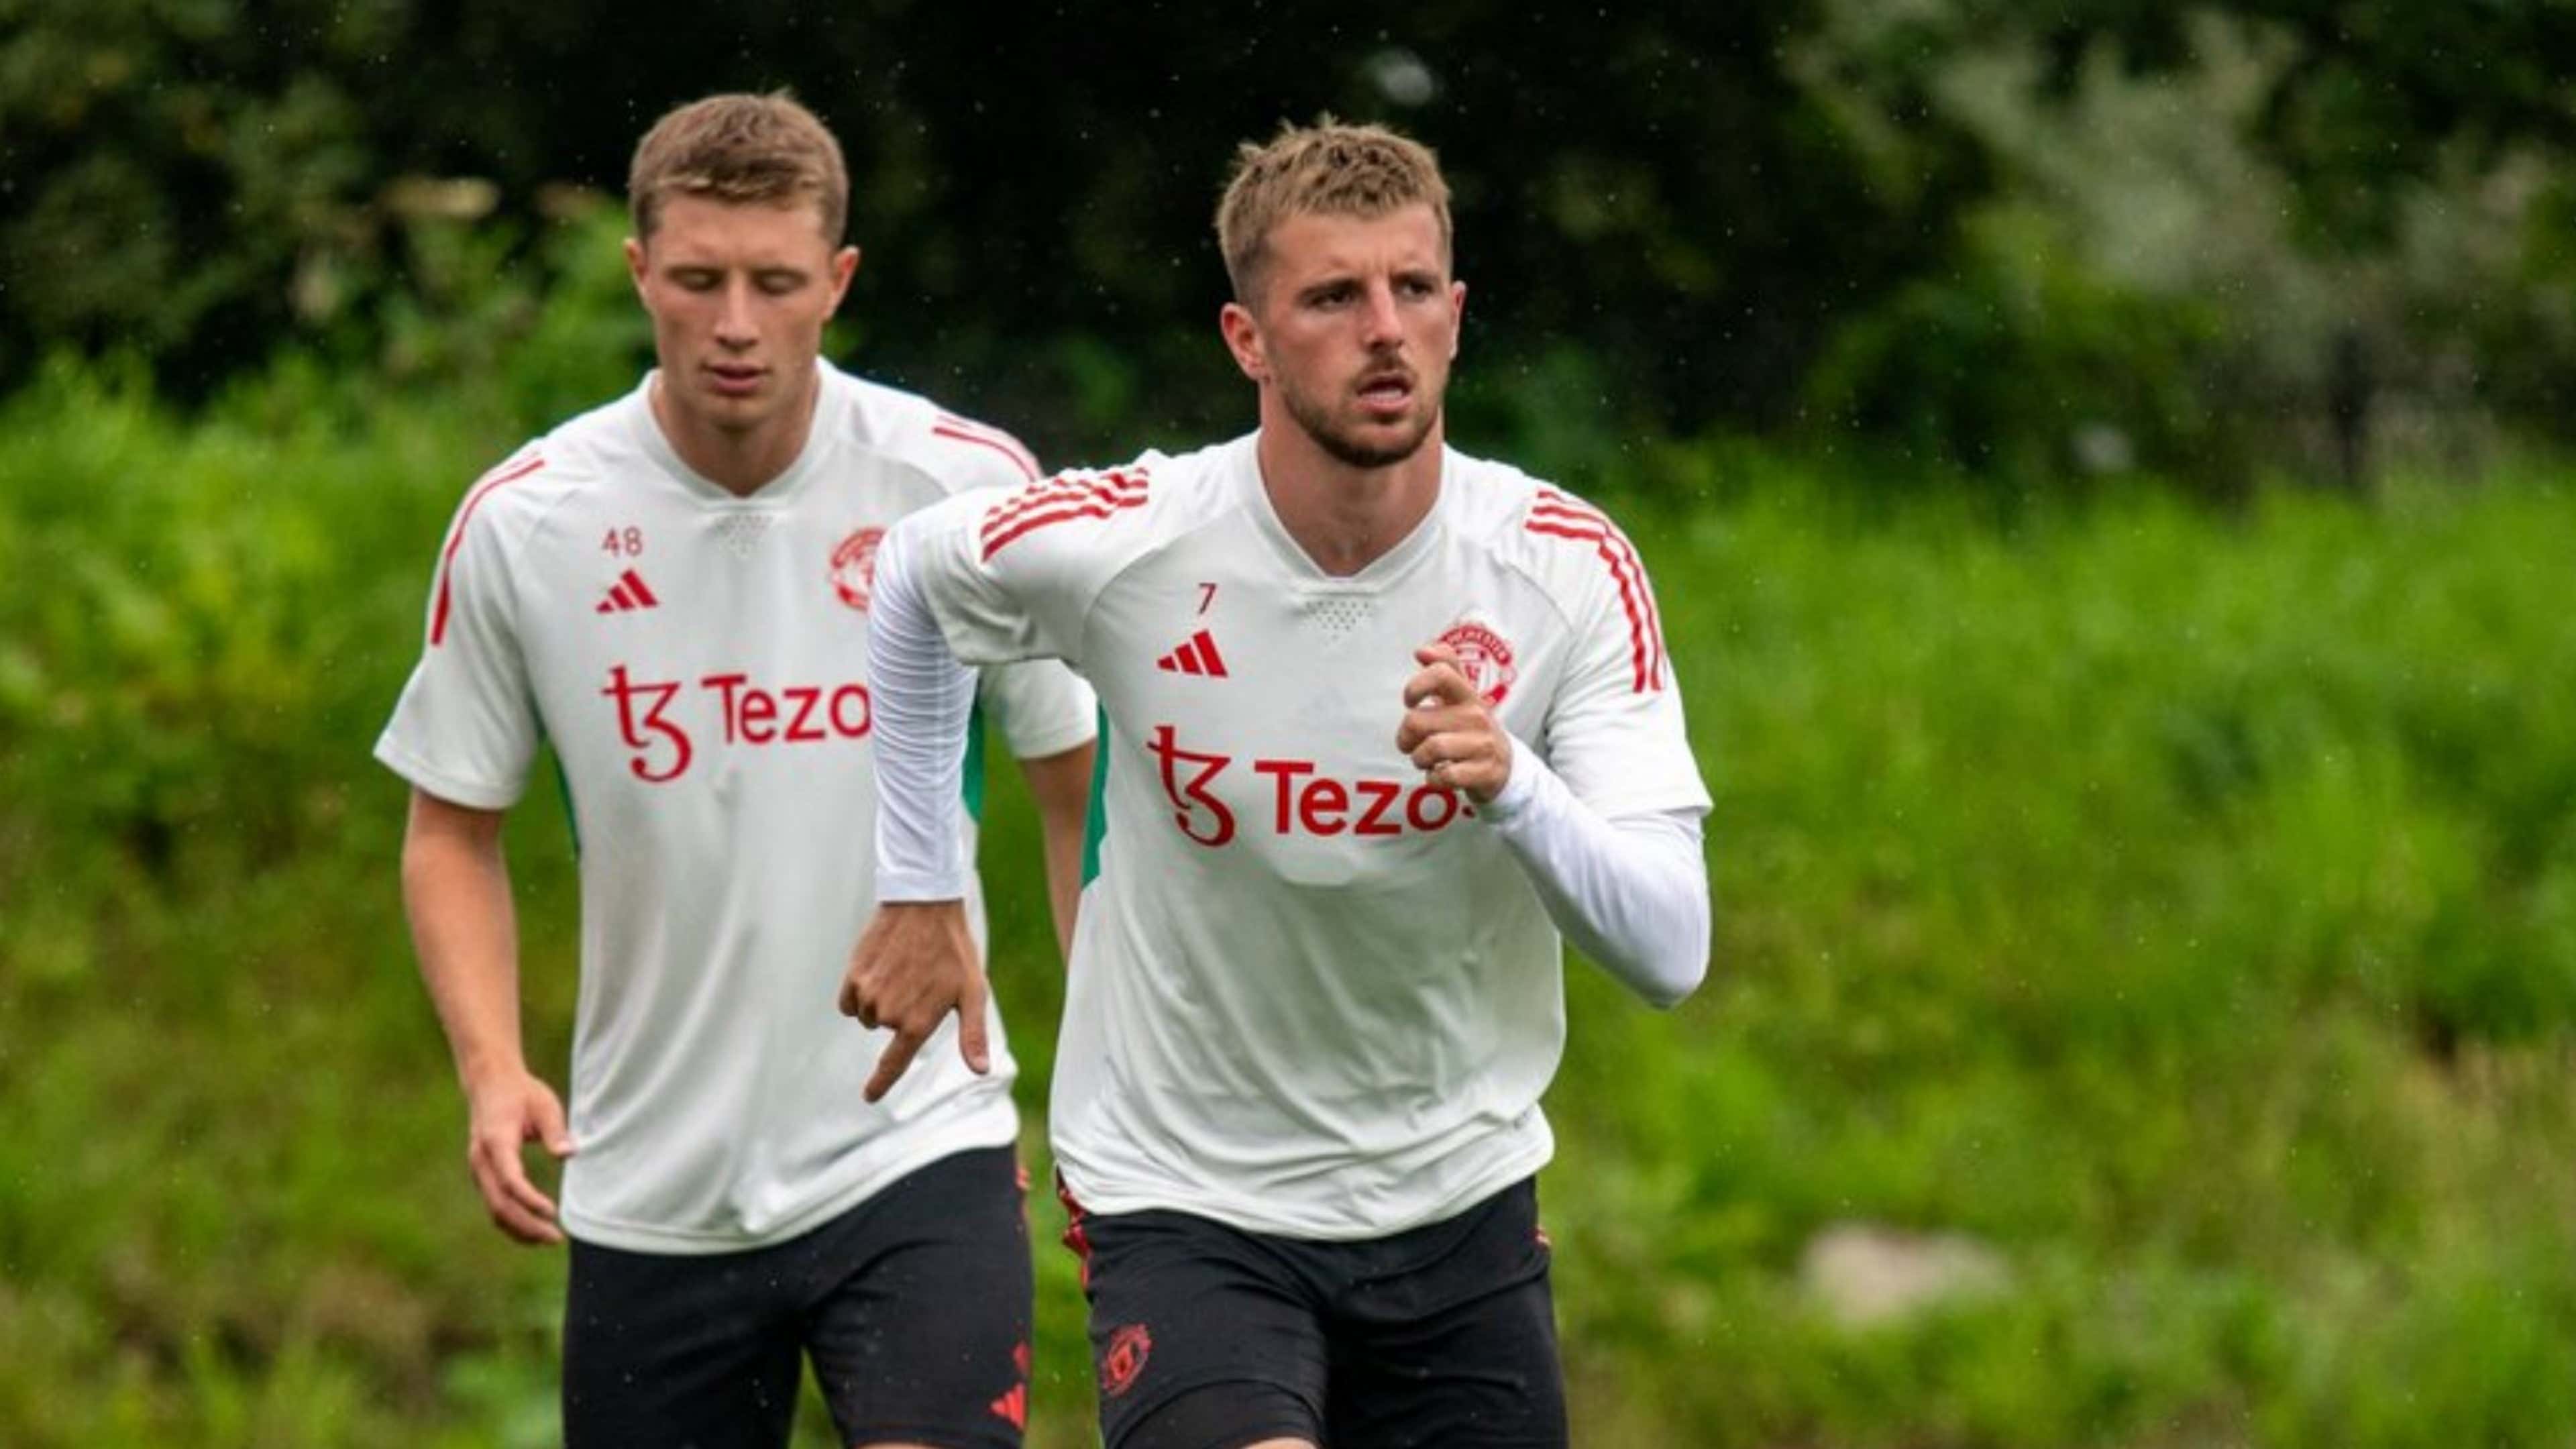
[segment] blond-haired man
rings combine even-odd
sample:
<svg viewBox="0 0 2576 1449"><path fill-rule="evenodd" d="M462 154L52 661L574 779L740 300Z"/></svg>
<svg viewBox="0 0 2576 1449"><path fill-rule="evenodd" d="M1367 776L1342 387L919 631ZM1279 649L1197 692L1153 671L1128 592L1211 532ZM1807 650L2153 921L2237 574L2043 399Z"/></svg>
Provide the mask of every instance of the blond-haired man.
<svg viewBox="0 0 2576 1449"><path fill-rule="evenodd" d="M867 612L878 541L900 516L953 495L1035 478L1028 454L1006 434L823 363L820 338L859 261L843 238L849 186L838 145L815 117L785 96L720 95L674 110L641 139L630 176L632 281L653 325L658 367L630 394L532 441L470 489L440 550L422 659L376 750L413 788L402 875L422 971L449 1038L470 1112L468 1165L494 1223L524 1243L572 1242L563 1349L565 1437L571 1445L785 1445L808 1356L845 1445L1013 1446L1025 1422L1031 1287L1007 1053L980 997L962 1013L974 1060L957 1051L880 1101L861 1096L874 1045L831 1012L832 993L872 899L863 843L876 807ZM521 1053L514 920L499 842L502 813L519 798L541 734L559 757L580 852L583 931L569 1114ZM1088 691L1058 664L987 670L980 684L1039 799L1060 938L1070 930L1095 713ZM560 1210L522 1166L530 1141L565 1159ZM972 880L961 930L981 933ZM967 806L951 797L952 830L972 831Z"/></svg>
<svg viewBox="0 0 2576 1449"><path fill-rule="evenodd" d="M880 909L854 957L843 1008L899 1030L871 1090L885 1090L957 1002L980 997L941 796L968 699L957 662L1062 657L1089 677L1107 717L1106 840L1086 895L1049 1112L1074 1244L1085 1254L1104 1428L1112 1449L1413 1445L1560 1446L1568 1439L1533 1176L1552 1150L1539 1100L1563 1049L1560 930L1650 1002L1674 1003L1703 977L1710 921L1698 826L1706 807L1647 580L1633 548L1602 513L1564 491L1445 446L1442 400L1462 318L1445 185L1429 151L1387 130L1325 123L1244 148L1218 217L1233 288L1220 331L1259 399L1258 431L1227 444L926 509L886 541L873 631L881 690Z"/></svg>

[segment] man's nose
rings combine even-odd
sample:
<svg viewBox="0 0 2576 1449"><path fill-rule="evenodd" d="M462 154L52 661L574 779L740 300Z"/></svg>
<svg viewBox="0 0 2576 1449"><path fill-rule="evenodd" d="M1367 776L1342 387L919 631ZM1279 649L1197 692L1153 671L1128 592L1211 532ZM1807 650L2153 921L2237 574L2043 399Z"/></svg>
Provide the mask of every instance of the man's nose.
<svg viewBox="0 0 2576 1449"><path fill-rule="evenodd" d="M1362 304L1361 319L1364 343L1373 348L1391 346L1402 340L1402 331L1397 307L1391 286L1381 281L1368 285Z"/></svg>
<svg viewBox="0 0 2576 1449"><path fill-rule="evenodd" d="M730 279L725 286L715 320L715 337L721 344L734 347L746 346L757 339L757 331L753 318L753 298L749 278Z"/></svg>

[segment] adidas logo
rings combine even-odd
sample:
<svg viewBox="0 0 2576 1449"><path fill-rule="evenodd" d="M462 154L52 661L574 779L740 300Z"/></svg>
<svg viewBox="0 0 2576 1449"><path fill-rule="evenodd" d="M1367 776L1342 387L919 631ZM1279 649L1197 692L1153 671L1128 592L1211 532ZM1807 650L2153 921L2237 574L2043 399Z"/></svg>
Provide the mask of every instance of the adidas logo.
<svg viewBox="0 0 2576 1449"><path fill-rule="evenodd" d="M1229 672L1210 633L1202 629L1172 652L1159 659L1156 666L1159 670L1193 676L1228 677Z"/></svg>
<svg viewBox="0 0 2576 1449"><path fill-rule="evenodd" d="M595 612L602 614L625 612L657 607L660 602L641 577L632 569L627 569L596 606Z"/></svg>

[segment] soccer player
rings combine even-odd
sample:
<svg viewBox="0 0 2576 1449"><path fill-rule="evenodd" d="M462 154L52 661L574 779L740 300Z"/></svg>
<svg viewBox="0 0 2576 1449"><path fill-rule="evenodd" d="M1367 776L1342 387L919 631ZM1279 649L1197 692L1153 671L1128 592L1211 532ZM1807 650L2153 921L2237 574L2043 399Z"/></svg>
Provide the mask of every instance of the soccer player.
<svg viewBox="0 0 2576 1449"><path fill-rule="evenodd" d="M1023 1437L1032 1288L1007 1052L981 998L963 1014L978 1061L951 1052L888 1095L862 1097L882 1048L833 1012L834 992L870 905L874 729L866 623L879 538L900 516L948 496L1038 476L1010 436L821 362L820 341L859 260L843 238L849 187L839 146L811 113L784 96L719 95L672 111L641 140L631 169L628 267L654 329L658 366L626 397L566 422L486 474L464 498L438 560L423 655L376 752L414 787L402 869L421 970L451 1045L470 1113L468 1164L494 1223L522 1243L570 1242L563 1371L564 1436L571 1446L783 1446L808 1355L845 1445L1017 1446ZM522 1055L513 913L499 835L543 734L561 762L581 862L582 942L569 1116ZM1058 664L986 670L980 684L1039 801L1060 941L1070 928L1096 713L1089 691ZM565 1159L560 1212L522 1165L527 1142ZM974 880L961 868L964 931L982 932Z"/></svg>
<svg viewBox="0 0 2576 1449"><path fill-rule="evenodd" d="M1061 657L1087 675L1106 711L1106 837L1081 917L1049 1111L1074 1246L1084 1253L1104 1431L1112 1449L1415 1445L1563 1446L1568 1434L1533 1175L1553 1151L1540 1103L1564 1037L1560 931L1651 1003L1674 1004L1703 978L1710 933L1699 780L1649 584L1635 551L1605 514L1561 489L1445 446L1441 404L1462 321L1445 185L1428 150L1383 129L1325 123L1243 150L1217 220L1234 296L1220 312L1223 341L1258 393L1258 431L1226 444L935 506L899 524L882 549L873 637L880 694L879 908L853 957L843 1008L899 1032L870 1089L894 1083L953 1003L981 999L950 812L941 809L968 703L958 663Z"/></svg>

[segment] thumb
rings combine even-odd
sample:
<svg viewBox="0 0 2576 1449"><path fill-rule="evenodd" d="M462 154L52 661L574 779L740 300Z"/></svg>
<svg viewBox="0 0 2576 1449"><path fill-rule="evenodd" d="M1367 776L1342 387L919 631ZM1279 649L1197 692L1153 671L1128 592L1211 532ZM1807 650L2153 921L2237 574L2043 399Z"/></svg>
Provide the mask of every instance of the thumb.
<svg viewBox="0 0 2576 1449"><path fill-rule="evenodd" d="M988 987L982 972L976 969L969 975L959 1002L959 1044L961 1053L969 1067L979 1075L988 1073L991 1067L987 1028L987 1007Z"/></svg>
<svg viewBox="0 0 2576 1449"><path fill-rule="evenodd" d="M535 1133L550 1153L559 1158L568 1157L577 1150L569 1133L564 1110L559 1099L551 1089L540 1085L535 1093L531 1114Z"/></svg>

